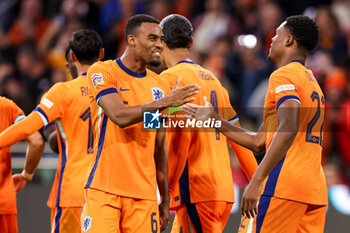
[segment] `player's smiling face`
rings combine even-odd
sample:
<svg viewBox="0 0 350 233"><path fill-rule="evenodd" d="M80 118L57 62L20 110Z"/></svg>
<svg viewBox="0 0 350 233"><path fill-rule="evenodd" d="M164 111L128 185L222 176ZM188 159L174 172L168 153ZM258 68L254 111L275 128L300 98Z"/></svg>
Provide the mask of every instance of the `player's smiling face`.
<svg viewBox="0 0 350 233"><path fill-rule="evenodd" d="M160 65L160 58L163 47L162 43L163 35L162 31L158 24L154 23L142 23L138 29L136 39L137 43L136 44L136 52L138 57L143 60L148 64L155 66L156 66Z"/></svg>
<svg viewBox="0 0 350 233"><path fill-rule="evenodd" d="M285 43L286 39L288 39L289 34L286 28L285 27L286 22L283 22L276 30L276 34L272 39L272 41L268 56L269 59L275 62L277 62L283 54L284 53Z"/></svg>

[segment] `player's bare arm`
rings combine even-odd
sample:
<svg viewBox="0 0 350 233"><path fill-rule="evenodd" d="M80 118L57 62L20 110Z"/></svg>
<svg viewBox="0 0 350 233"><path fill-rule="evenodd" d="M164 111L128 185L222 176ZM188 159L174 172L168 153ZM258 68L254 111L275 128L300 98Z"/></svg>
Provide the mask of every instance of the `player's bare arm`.
<svg viewBox="0 0 350 233"><path fill-rule="evenodd" d="M49 124L43 131L43 132L49 143L49 145L52 151L58 154L59 152L58 146L57 135L56 129L54 124Z"/></svg>
<svg viewBox="0 0 350 233"><path fill-rule="evenodd" d="M51 150L58 154L59 153L58 142L57 136L57 132L56 130L54 131L49 135L48 140Z"/></svg>
<svg viewBox="0 0 350 233"><path fill-rule="evenodd" d="M31 181L34 174L36 168L42 156L44 149L44 142L42 137L39 132L35 132L35 133L29 136L26 140L28 144L28 148L26 153L26 157L25 166L23 171L21 174L17 174L13 175L13 179L16 193L20 192L25 186L27 182Z"/></svg>
<svg viewBox="0 0 350 233"><path fill-rule="evenodd" d="M243 195L241 207L242 215L246 215L248 217L254 217L257 212L257 203L259 199L262 192L263 186L264 181L273 169L281 160L285 155L289 149L293 142L298 131L300 110L300 103L293 100L287 100L280 105L277 111L278 119L278 128L274 137L268 149L264 158L258 167L258 168Z"/></svg>
<svg viewBox="0 0 350 233"><path fill-rule="evenodd" d="M170 94L158 100L153 101L148 103L136 106L129 107L125 107L123 102L120 96L116 93L112 93L102 96L99 101L99 104L110 119L121 128L129 126L142 121L143 117L143 110L151 111L162 110L167 107L177 106L181 106L185 104L194 100L194 98L188 98L198 93L199 87L197 84L192 84L184 87L178 88L173 88Z"/></svg>
<svg viewBox="0 0 350 233"><path fill-rule="evenodd" d="M235 153L235 154L240 166L244 172L248 180L250 181L258 166L257 162L252 152L248 149L232 141L227 138L227 140L229 144ZM239 121L233 124L238 127L241 127ZM262 124L259 130L263 130L263 124Z"/></svg>
<svg viewBox="0 0 350 233"><path fill-rule="evenodd" d="M166 133L165 130L158 130L156 135L155 152L154 157L156 166L156 170L157 182L161 198L161 202L159 206L160 224L160 231L164 231L168 227L169 221L169 208L170 202L168 186L168 158L167 149L165 141L165 137Z"/></svg>
<svg viewBox="0 0 350 233"><path fill-rule="evenodd" d="M214 109L206 97L204 99L206 103L205 106L199 106L191 103L184 106L184 111L192 116L198 120L206 120L210 118L213 118L222 122L221 127L217 129L226 136L230 140L240 145L249 149L254 152L259 153L263 152L265 149L265 143L264 128L263 123L260 127L258 132L252 132L232 124L228 121L224 119L215 112Z"/></svg>

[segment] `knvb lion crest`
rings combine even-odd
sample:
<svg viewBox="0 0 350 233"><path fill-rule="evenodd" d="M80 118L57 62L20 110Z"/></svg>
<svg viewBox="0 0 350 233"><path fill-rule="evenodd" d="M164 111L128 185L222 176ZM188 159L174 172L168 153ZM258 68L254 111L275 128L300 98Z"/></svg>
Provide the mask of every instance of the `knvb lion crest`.
<svg viewBox="0 0 350 233"><path fill-rule="evenodd" d="M163 90L157 87L155 87L151 89L152 91L153 100L157 100L162 98L164 97L164 93Z"/></svg>
<svg viewBox="0 0 350 233"><path fill-rule="evenodd" d="M84 232L88 231L91 227L92 218L88 216L83 219L83 223L81 224L83 224L82 228Z"/></svg>

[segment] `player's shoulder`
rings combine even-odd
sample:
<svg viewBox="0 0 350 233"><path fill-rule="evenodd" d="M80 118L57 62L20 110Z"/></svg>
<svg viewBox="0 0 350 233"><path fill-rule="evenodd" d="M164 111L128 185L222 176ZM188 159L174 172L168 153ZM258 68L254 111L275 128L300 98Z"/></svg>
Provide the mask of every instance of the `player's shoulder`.
<svg viewBox="0 0 350 233"><path fill-rule="evenodd" d="M161 79L166 80L168 81L166 82L172 83L176 82L176 80L182 75L177 72L176 71L173 67L170 68L165 70L161 72L159 76L160 76Z"/></svg>
<svg viewBox="0 0 350 233"><path fill-rule="evenodd" d="M90 73L92 71L99 70L103 71L107 71L113 68L114 67L116 67L116 62L113 60L108 60L104 61L99 61L94 63L94 64L90 66L88 73Z"/></svg>
<svg viewBox="0 0 350 233"><path fill-rule="evenodd" d="M271 74L269 80L270 83L278 82L282 79L287 79L291 81L295 80L299 71L295 69L295 66L288 64L288 65L281 67L277 69L273 72Z"/></svg>
<svg viewBox="0 0 350 233"><path fill-rule="evenodd" d="M3 104L12 104L15 103L11 100L3 96L0 96L0 103Z"/></svg>
<svg viewBox="0 0 350 233"><path fill-rule="evenodd" d="M24 114L21 108L17 106L17 104L15 102L8 98L1 96L0 97L0 109L2 113L5 113L6 117L8 117L12 116L13 113Z"/></svg>
<svg viewBox="0 0 350 233"><path fill-rule="evenodd" d="M65 82L67 86L74 86L72 87L81 86L83 84L87 84L87 79L86 75L81 75L76 78L72 80Z"/></svg>
<svg viewBox="0 0 350 233"><path fill-rule="evenodd" d="M18 108L16 104L12 100L7 98L3 96L0 96L0 106L6 108Z"/></svg>
<svg viewBox="0 0 350 233"><path fill-rule="evenodd" d="M299 73L302 72L304 73L306 69L305 67L298 62L290 62L290 63L275 70L271 75L276 75L274 76L281 75L285 75L294 76Z"/></svg>
<svg viewBox="0 0 350 233"><path fill-rule="evenodd" d="M71 81L59 82L55 83L49 90L48 92L54 92L58 94L65 94L61 92L63 92L68 89L70 88L68 87L72 85L71 84L75 82L74 80L69 80Z"/></svg>
<svg viewBox="0 0 350 233"><path fill-rule="evenodd" d="M153 71L152 71L148 69L147 70L147 76L155 80L160 85L165 88L169 88L169 82Z"/></svg>

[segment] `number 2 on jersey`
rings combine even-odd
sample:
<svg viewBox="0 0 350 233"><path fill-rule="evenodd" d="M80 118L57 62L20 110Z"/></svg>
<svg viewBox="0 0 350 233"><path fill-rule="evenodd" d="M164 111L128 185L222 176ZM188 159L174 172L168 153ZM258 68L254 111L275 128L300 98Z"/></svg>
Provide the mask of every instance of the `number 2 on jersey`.
<svg viewBox="0 0 350 233"><path fill-rule="evenodd" d="M306 138L306 142L308 142L322 145L322 138L323 122L323 118L321 127L319 131L319 136L316 136L312 134L313 129L315 125L319 119L321 115L320 106L321 104L324 105L324 97L322 96L321 100L320 97L318 93L314 91L311 95L311 96L312 101L317 101L317 110L315 114L307 126Z"/></svg>
<svg viewBox="0 0 350 233"><path fill-rule="evenodd" d="M80 117L83 121L89 120L89 130L88 135L89 133L88 140L87 153L89 154L93 154L93 147L94 137L92 128L91 115L90 107L88 107Z"/></svg>

